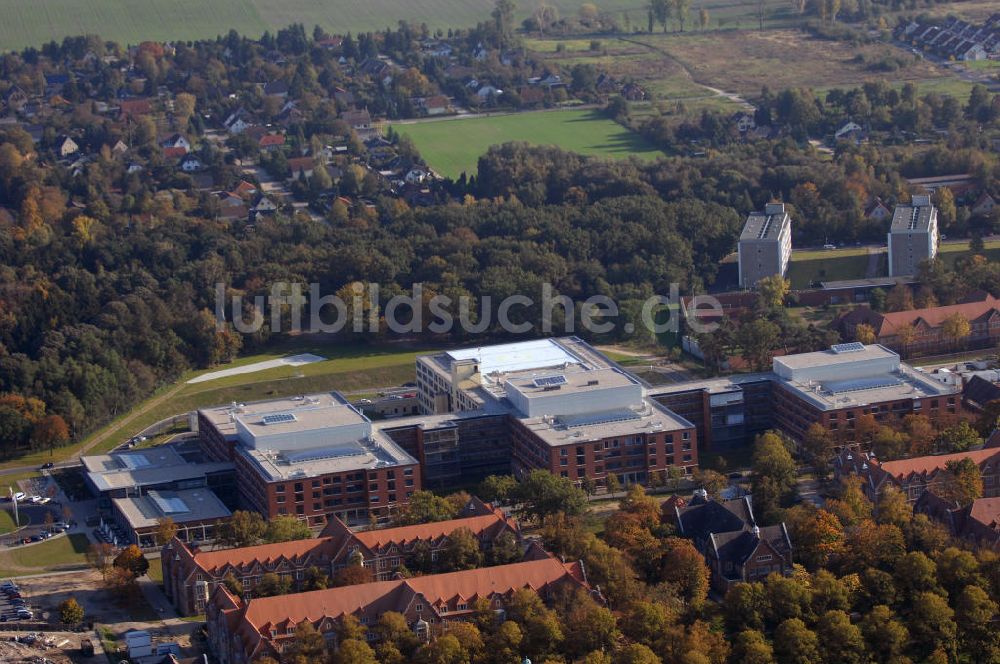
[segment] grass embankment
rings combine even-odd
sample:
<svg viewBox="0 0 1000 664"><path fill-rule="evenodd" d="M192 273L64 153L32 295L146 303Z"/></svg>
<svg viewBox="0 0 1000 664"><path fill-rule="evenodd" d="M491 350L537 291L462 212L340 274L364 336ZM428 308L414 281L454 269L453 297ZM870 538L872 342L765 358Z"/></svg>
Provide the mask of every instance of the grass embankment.
<svg viewBox="0 0 1000 664"><path fill-rule="evenodd" d="M106 452L152 424L176 414L211 405L258 400L292 395L335 390L349 393L376 391L382 388L396 386L414 379L415 356L432 351L403 348L390 344L316 344L293 340L279 344L265 352L241 358L228 365L207 370L187 372L175 383L162 387L152 396L106 426L94 432L79 443L59 449L52 455L48 452L26 455L0 464L0 469L39 464L49 461L59 462L77 455L85 446L90 454ZM302 353L312 353L328 359L302 366L284 366L192 384L185 382L196 376L223 368L230 368ZM0 488L12 483L13 476L0 476ZM38 475L33 471L23 477Z"/></svg>

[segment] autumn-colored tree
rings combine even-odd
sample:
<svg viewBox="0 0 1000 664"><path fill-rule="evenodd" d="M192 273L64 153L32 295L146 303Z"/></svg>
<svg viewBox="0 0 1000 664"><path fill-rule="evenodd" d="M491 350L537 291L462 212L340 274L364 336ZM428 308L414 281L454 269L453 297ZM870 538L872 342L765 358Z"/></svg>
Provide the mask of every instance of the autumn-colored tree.
<svg viewBox="0 0 1000 664"><path fill-rule="evenodd" d="M917 335L915 327L911 324L907 323L898 327L896 331L896 335L902 348L904 356L905 355L910 345L914 343Z"/></svg>
<svg viewBox="0 0 1000 664"><path fill-rule="evenodd" d="M817 625L817 634L822 654L822 661L828 664L865 664L867 660L864 640L860 629L852 623L847 613L840 610L831 610L820 616Z"/></svg>
<svg viewBox="0 0 1000 664"><path fill-rule="evenodd" d="M818 638L816 634L808 628L800 618L791 618L781 623L774 632L774 649L776 660L782 664L814 664L821 661Z"/></svg>
<svg viewBox="0 0 1000 664"><path fill-rule="evenodd" d="M70 625L77 625L83 622L85 614L83 607L79 604L75 598L71 596L59 604L59 613L61 622Z"/></svg>
<svg viewBox="0 0 1000 664"><path fill-rule="evenodd" d="M132 574L133 578L137 578L146 574L149 568L149 561L147 560L139 547L133 544L122 550L115 558L113 564L117 568L125 570Z"/></svg>
<svg viewBox="0 0 1000 664"><path fill-rule="evenodd" d="M774 310L783 307L786 298L790 291L790 281L782 276L776 274L759 280L756 285L758 296L758 304L761 308Z"/></svg>
<svg viewBox="0 0 1000 664"><path fill-rule="evenodd" d="M474 569L482 565L484 558L478 539L471 530L465 527L460 527L450 534L444 547L439 556L440 565L444 571L456 571Z"/></svg>
<svg viewBox="0 0 1000 664"><path fill-rule="evenodd" d="M903 418L903 430L907 436L910 456L923 456L933 452L934 442L936 431L929 418L923 414L916 414L910 413Z"/></svg>
<svg viewBox="0 0 1000 664"><path fill-rule="evenodd" d="M992 624L999 607L979 585L969 584L958 594L955 609L955 618L958 630L960 649L971 661L986 662L1000 661L1000 634Z"/></svg>
<svg viewBox="0 0 1000 664"><path fill-rule="evenodd" d="M47 415L39 420L33 427L30 438L32 448L38 450L46 449L51 451L55 448L65 445L70 439L69 427L63 418L59 415Z"/></svg>
<svg viewBox="0 0 1000 664"><path fill-rule="evenodd" d="M266 529L266 525L260 514L256 512L236 510L228 520L221 523L216 527L216 543L224 547L243 547L255 544L260 540Z"/></svg>
<svg viewBox="0 0 1000 664"><path fill-rule="evenodd" d="M964 507L969 505L975 500L983 496L983 481L979 466L969 456L956 460L948 461L941 485L937 490L943 498L956 503Z"/></svg>
<svg viewBox="0 0 1000 664"><path fill-rule="evenodd" d="M728 486L729 482L725 475L716 471L709 469L696 468L692 477L696 484L705 490L710 497L717 500L720 496L722 491Z"/></svg>
<svg viewBox="0 0 1000 664"><path fill-rule="evenodd" d="M877 336L874 328L870 325L866 323L861 323L855 327L855 340L864 344L871 344L875 343Z"/></svg>
<svg viewBox="0 0 1000 664"><path fill-rule="evenodd" d="M671 587L693 607L698 608L702 606L707 596L709 585L709 571L701 554L690 540L676 537L668 537L663 542L663 554L661 558L660 579Z"/></svg>
<svg viewBox="0 0 1000 664"><path fill-rule="evenodd" d="M876 662L885 663L898 661L909 640L909 632L902 622L897 619L890 608L885 605L875 605L861 622L861 629L869 650Z"/></svg>
<svg viewBox="0 0 1000 664"><path fill-rule="evenodd" d="M886 297L886 309L890 312L896 312L912 310L914 306L913 293L909 286L900 282L895 285L888 293Z"/></svg>
<svg viewBox="0 0 1000 664"><path fill-rule="evenodd" d="M948 316L942 323L941 328L943 337L954 344L958 344L965 341L971 334L971 325L968 319L960 313L956 312Z"/></svg>
<svg viewBox="0 0 1000 664"><path fill-rule="evenodd" d="M172 518L168 516L164 516L157 520L157 529L155 535L155 540L158 546L162 546L171 541L177 535L178 527Z"/></svg>
<svg viewBox="0 0 1000 664"><path fill-rule="evenodd" d="M337 571L332 580L331 587L339 587L369 583L374 579L371 569L363 565L361 561L356 559L361 557L359 556L353 558L349 558L349 564Z"/></svg>
<svg viewBox="0 0 1000 664"><path fill-rule="evenodd" d="M835 438L832 432L821 424L813 422L807 430L801 442L801 450L806 460L813 468L816 474L822 478L827 477L830 471L830 464L834 455Z"/></svg>
<svg viewBox="0 0 1000 664"><path fill-rule="evenodd" d="M348 639L340 642L329 660L330 664L379 664L374 652L366 642L356 639Z"/></svg>
<svg viewBox="0 0 1000 664"><path fill-rule="evenodd" d="M771 664L775 663L773 648L762 633L757 630L744 630L736 634L733 640L733 655L734 661L744 664Z"/></svg>
<svg viewBox="0 0 1000 664"><path fill-rule="evenodd" d="M811 509L800 505L788 510L786 518L792 539L796 544L795 558L810 569L825 567L832 557L842 554L844 547L844 532L842 524L834 514L822 509Z"/></svg>
<svg viewBox="0 0 1000 664"><path fill-rule="evenodd" d="M855 527L848 530L845 542L846 550L843 559L849 569L859 571L869 567L889 567L905 553L906 547L902 531L896 526L889 524L876 524L869 520L863 520Z"/></svg>

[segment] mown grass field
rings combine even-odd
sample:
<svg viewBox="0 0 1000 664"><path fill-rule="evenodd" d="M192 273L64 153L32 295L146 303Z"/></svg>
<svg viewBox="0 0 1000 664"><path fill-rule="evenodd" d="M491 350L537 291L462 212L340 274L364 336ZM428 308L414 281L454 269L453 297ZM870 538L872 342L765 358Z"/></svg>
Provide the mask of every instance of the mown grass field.
<svg viewBox="0 0 1000 664"><path fill-rule="evenodd" d="M71 535L57 537L41 543L11 550L0 552L0 577L20 576L58 570L70 566L82 565L86 563L86 555L89 549L89 541L85 534L76 533Z"/></svg>
<svg viewBox="0 0 1000 664"><path fill-rule="evenodd" d="M399 2L395 0L216 0L201 0L1 0L3 20L0 24L0 47L5 50L41 45L52 39L60 40L66 35L97 34L106 39L133 44L143 40L190 40L215 37L232 29L256 38L266 30L273 32L294 22L303 22L308 32L317 24L334 33L370 31L394 27L402 20L417 24L426 23L430 29L468 28L488 19L495 0L421 0L417 2ZM643 3L632 0L605 0L599 3L601 11L619 14L627 10L637 19L644 14ZM564 15L576 14L581 3L577 0L549 0ZM537 7L537 3L518 3L517 25Z"/></svg>
<svg viewBox="0 0 1000 664"><path fill-rule="evenodd" d="M523 141L538 145L556 145L567 150L584 154L617 158L633 156L650 159L663 154L639 136L595 111L585 110L565 110L561 111L542 111L501 116L428 122L394 126L395 130L412 138L421 154L435 171L450 177L457 177L464 171L471 175L475 173L478 159L490 146L513 141Z"/></svg>

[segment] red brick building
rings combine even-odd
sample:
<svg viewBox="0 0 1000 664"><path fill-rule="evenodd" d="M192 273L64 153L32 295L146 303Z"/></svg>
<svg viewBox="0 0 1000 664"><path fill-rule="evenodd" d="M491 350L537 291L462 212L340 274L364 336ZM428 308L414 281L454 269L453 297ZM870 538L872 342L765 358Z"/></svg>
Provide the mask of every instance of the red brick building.
<svg viewBox="0 0 1000 664"><path fill-rule="evenodd" d="M389 611L402 613L416 634L425 639L446 629L449 622L472 618L476 600L486 599L494 610L501 611L516 591L526 588L534 589L545 600L558 590L575 588L589 592L584 571L580 563L564 563L551 556L540 559L489 568L387 581L245 601L231 595L223 585L216 587L206 611L209 646L220 664L242 664L263 656L278 657L293 639L296 627L304 621L310 622L331 646L335 645L335 627L345 615L353 615L364 625L374 625L382 614Z"/></svg>
<svg viewBox="0 0 1000 664"><path fill-rule="evenodd" d="M866 453L844 449L834 461L835 471L838 477L856 475L862 478L862 489L874 503L887 486L894 486L903 492L912 505L927 491L933 491L941 486L948 462L970 457L979 467L983 483L984 497L1000 497L1000 448L985 448L980 450L940 455L932 455L883 462Z"/></svg>
<svg viewBox="0 0 1000 664"><path fill-rule="evenodd" d="M280 515L294 515L319 529L332 514L347 522L367 521L371 515L384 519L421 487L419 463L388 436L372 427L371 421L336 393L321 394L205 409L198 412L199 435L206 454L216 460L234 462L240 507L257 511L268 518Z"/></svg>
<svg viewBox="0 0 1000 664"><path fill-rule="evenodd" d="M874 329L877 342L905 356L916 356L955 351L956 348L983 348L995 346L1000 337L1000 301L986 293L981 301L898 312L878 313L867 307L860 307L841 317L839 325L844 338L855 339L858 325L867 324ZM943 325L948 318L956 315L960 316L970 322L971 333L968 337L958 340L950 339L944 334ZM912 341L905 338L906 334L912 334Z"/></svg>
<svg viewBox="0 0 1000 664"><path fill-rule="evenodd" d="M388 580L399 566L411 564L419 542L428 545L432 561L445 548L452 533L461 528L469 529L478 540L482 549L487 552L505 532L520 542L520 530L516 521L506 517L502 511L474 497L463 512L463 518L417 525L354 532L334 516L318 538L213 551L193 550L177 538L163 547L162 560L165 593L184 616L202 613L211 594L229 573L243 583L245 601L252 598L255 587L265 573L275 573L292 581L293 588L300 589L306 570L314 566L331 577L348 564L355 551L378 580Z"/></svg>

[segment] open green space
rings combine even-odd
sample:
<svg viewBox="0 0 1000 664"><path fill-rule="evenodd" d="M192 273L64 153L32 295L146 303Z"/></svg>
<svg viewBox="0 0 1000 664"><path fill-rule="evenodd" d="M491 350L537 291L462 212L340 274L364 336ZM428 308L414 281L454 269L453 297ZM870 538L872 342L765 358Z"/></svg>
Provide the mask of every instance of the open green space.
<svg viewBox="0 0 1000 664"><path fill-rule="evenodd" d="M0 535L8 533L12 531L17 527L14 521L12 512L4 509L0 511Z"/></svg>
<svg viewBox="0 0 1000 664"><path fill-rule="evenodd" d="M60 570L68 567L86 564L86 555L90 546L88 538L83 534L77 533L51 539L41 543L0 552L0 577L22 576Z"/></svg>
<svg viewBox="0 0 1000 664"><path fill-rule="evenodd" d="M431 29L468 28L488 19L495 0L422 0L418 2L399 2L395 0L284 0L277 2L262 0L69 0L3 0L3 19L0 23L0 43L4 50L35 46L70 35L97 34L106 39L133 44L143 40L190 40L225 35L231 28L255 38L267 30L274 31L295 22L303 22L308 32L316 23L334 34L378 30L396 26L400 20L425 25ZM645 12L635 0L604 0L599 4L601 11L619 13L631 9L636 21ZM574 15L582 4L577 0L550 0L549 4L557 7L562 15ZM537 3L518 3L516 18L517 25L537 7Z"/></svg>
<svg viewBox="0 0 1000 664"><path fill-rule="evenodd" d="M639 136L595 111L587 110L566 110L562 111L541 111L498 116L396 125L394 130L411 137L421 154L435 171L450 177L458 177L463 171L474 175L479 158L490 146L515 141L522 141L537 145L556 145L566 150L583 154L619 158L634 156L646 159L654 158L662 153Z"/></svg>

